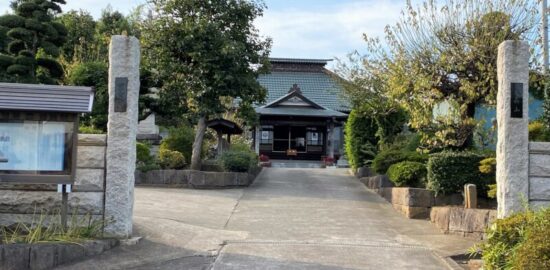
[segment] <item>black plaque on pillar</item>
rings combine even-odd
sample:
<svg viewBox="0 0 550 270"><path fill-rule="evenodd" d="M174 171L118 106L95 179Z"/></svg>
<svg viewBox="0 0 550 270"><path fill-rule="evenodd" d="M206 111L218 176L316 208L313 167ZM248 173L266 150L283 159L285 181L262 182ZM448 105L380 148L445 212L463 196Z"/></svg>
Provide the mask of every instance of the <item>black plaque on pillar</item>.
<svg viewBox="0 0 550 270"><path fill-rule="evenodd" d="M114 111L117 112L126 112L127 108L127 96L128 78L126 77L119 77L115 78L115 100Z"/></svg>
<svg viewBox="0 0 550 270"><path fill-rule="evenodd" d="M523 116L523 83L511 83L511 117L514 118L522 118Z"/></svg>

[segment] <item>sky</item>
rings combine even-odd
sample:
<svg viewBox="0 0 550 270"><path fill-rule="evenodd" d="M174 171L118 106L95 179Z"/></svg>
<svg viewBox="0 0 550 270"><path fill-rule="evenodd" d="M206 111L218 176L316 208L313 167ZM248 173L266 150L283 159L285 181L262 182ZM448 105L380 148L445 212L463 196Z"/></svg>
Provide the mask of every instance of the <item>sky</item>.
<svg viewBox="0 0 550 270"><path fill-rule="evenodd" d="M273 38L272 57L332 59L336 57L344 59L347 54L355 50L361 52L364 45L362 34L364 33L371 37L382 36L385 26L396 22L405 4L405 0L266 0L267 9L262 17L255 22L262 35ZM96 18L100 16L101 10L110 5L114 9L126 14L135 7L146 2L146 0L67 0L67 4L63 6L63 10L82 9L89 11ZM0 14L3 14L9 10L9 0L0 0Z"/></svg>

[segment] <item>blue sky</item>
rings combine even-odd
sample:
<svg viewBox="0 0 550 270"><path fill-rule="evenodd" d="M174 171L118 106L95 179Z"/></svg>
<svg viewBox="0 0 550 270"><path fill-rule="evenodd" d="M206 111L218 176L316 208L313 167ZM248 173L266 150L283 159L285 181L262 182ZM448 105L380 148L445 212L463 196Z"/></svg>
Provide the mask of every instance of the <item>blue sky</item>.
<svg viewBox="0 0 550 270"><path fill-rule="evenodd" d="M362 34L366 33L370 36L382 36L385 25L394 23L399 16L401 10L405 4L405 0L265 0L268 7L263 17L258 19L255 23L263 35L272 37L274 42L272 50L272 57L313 58L345 58L346 54L354 50L361 50L363 45ZM145 3L147 0L67 0L68 4L63 7L65 11L73 9L83 9L89 11L96 19L109 3L114 10L118 10L126 14L137 5ZM9 1L0 0L0 15L8 11Z"/></svg>

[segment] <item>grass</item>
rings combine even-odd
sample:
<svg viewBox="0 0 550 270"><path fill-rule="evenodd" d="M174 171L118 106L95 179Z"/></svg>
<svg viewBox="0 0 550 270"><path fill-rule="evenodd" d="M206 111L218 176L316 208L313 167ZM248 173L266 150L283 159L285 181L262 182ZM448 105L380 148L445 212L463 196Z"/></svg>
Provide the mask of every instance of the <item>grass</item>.
<svg viewBox="0 0 550 270"><path fill-rule="evenodd" d="M91 214L87 214L82 217L78 216L76 209L71 216L65 229L61 223L61 216L59 212L51 213L43 212L39 215L34 214L30 223L20 222L10 226L4 226L0 227L0 243L4 244L27 243L31 244L35 243L54 242L74 243L77 244L86 240L99 238L102 236L104 223L103 220L94 220Z"/></svg>

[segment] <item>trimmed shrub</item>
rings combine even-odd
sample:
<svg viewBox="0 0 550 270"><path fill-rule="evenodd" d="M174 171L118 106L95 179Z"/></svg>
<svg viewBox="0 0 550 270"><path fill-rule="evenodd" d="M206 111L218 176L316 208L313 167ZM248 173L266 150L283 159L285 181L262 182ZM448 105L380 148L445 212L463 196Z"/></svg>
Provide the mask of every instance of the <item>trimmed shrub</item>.
<svg viewBox="0 0 550 270"><path fill-rule="evenodd" d="M421 163L425 163L428 159L428 155L423 154L413 151L407 151L388 149L390 150L385 150L378 153L375 157L372 164L372 169L376 172L380 174L385 174L391 165L404 161L412 161Z"/></svg>
<svg viewBox="0 0 550 270"><path fill-rule="evenodd" d="M404 161L391 165L388 170L387 174L390 180L398 187L412 187L425 188L425 180L427 173L425 164L417 162L409 161Z"/></svg>
<svg viewBox="0 0 550 270"><path fill-rule="evenodd" d="M147 164L152 162L153 158L152 158L150 150L150 146L146 144L137 142L139 143L136 143L136 158L138 163Z"/></svg>
<svg viewBox="0 0 550 270"><path fill-rule="evenodd" d="M169 133L168 137L163 140L160 146L160 149L164 149L168 150L177 151L183 154L185 158L190 158L192 154L193 143L195 135L192 127L188 126L179 126L181 127L173 128L169 129ZM206 151L202 151L203 153Z"/></svg>
<svg viewBox="0 0 550 270"><path fill-rule="evenodd" d="M247 172L251 168L257 164L258 160L257 156L253 153L248 151L227 151L222 154L221 159L223 166L226 171L235 172Z"/></svg>
<svg viewBox="0 0 550 270"><path fill-rule="evenodd" d="M476 152L470 152L466 151L462 152L450 152L446 151L431 155L427 164L428 176L428 189L432 190L437 194L450 194L460 192L463 188L464 185L468 183L477 185L478 190L478 194L486 194L488 179L479 170L480 161L484 159L486 155Z"/></svg>
<svg viewBox="0 0 550 270"><path fill-rule="evenodd" d="M356 109L351 111L345 126L345 150L348 161L352 168L357 168L363 166L367 161L372 159L375 154L374 150L377 143L376 135L377 129L374 119L367 116Z"/></svg>
<svg viewBox="0 0 550 270"><path fill-rule="evenodd" d="M159 165L164 169L182 169L185 165L185 159L183 154L177 151L174 151L166 149L160 149L159 154Z"/></svg>
<svg viewBox="0 0 550 270"><path fill-rule="evenodd" d="M484 269L492 270L503 269L550 269L550 237L550 209L543 209L536 212L530 210L512 215L506 218L497 220L486 232L488 238L484 242L477 247L481 251L484 262Z"/></svg>
<svg viewBox="0 0 550 270"><path fill-rule="evenodd" d="M496 183L496 158L492 157L491 157L481 160L478 169L485 177L487 185L487 197L493 199L497 198L496 197L497 188Z"/></svg>
<svg viewBox="0 0 550 270"><path fill-rule="evenodd" d="M529 140L532 141L537 141L546 142L550 141L550 132L541 121L534 121L530 123L529 123L528 127L529 133Z"/></svg>
<svg viewBox="0 0 550 270"><path fill-rule="evenodd" d="M103 130L95 128L96 127L86 126L80 126L79 129L79 133L84 134L104 134L105 132Z"/></svg>

